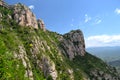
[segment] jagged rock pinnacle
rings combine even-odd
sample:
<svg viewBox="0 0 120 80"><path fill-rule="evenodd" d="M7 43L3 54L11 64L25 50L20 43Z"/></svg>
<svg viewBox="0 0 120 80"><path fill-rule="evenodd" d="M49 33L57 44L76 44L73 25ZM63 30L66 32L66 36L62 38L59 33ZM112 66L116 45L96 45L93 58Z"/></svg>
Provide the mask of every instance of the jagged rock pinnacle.
<svg viewBox="0 0 120 80"><path fill-rule="evenodd" d="M80 56L84 56L86 52L85 53L85 48L84 37L82 31L78 30L74 30L64 35L62 41L62 46L65 51L64 54L68 57L69 57L70 60L72 60L75 56L80 55Z"/></svg>
<svg viewBox="0 0 120 80"><path fill-rule="evenodd" d="M38 29L38 26L37 21L35 15L32 13L28 7L20 3L19 3L17 4L16 4L12 7L14 12L13 16L14 20L20 25L25 26L35 27L34 28Z"/></svg>
<svg viewBox="0 0 120 80"><path fill-rule="evenodd" d="M7 8L10 7L2 0L0 0L0 6Z"/></svg>
<svg viewBox="0 0 120 80"><path fill-rule="evenodd" d="M46 31L45 25L42 19L38 19L37 21L38 23L38 27L42 29L44 31Z"/></svg>

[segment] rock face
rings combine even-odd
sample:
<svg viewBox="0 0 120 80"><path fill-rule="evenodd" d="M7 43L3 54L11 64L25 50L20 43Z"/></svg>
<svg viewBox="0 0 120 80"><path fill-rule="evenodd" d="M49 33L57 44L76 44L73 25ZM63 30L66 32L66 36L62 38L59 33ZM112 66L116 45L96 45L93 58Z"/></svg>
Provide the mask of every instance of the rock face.
<svg viewBox="0 0 120 80"><path fill-rule="evenodd" d="M79 30L74 30L64 35L59 34L55 32L47 31L46 30L45 27L44 23L41 19L37 21L34 15L30 10L29 8L21 4L17 4L13 6L9 6L9 8L6 8L2 6L0 10L0 21L3 20L0 24L0 55L1 53L0 62L1 62L0 67L0 80L120 80L119 75L115 69L110 67L105 63L101 60L86 52L85 51L85 47L84 38L82 32ZM19 25L31 27L33 28L18 28L18 26ZM17 25L13 23L16 21L18 23ZM41 28L43 30L40 30L37 28ZM44 30L45 32L41 31Z"/></svg>
<svg viewBox="0 0 120 80"><path fill-rule="evenodd" d="M37 21L38 23L38 27L44 31L46 31L45 25L42 19L38 19Z"/></svg>
<svg viewBox="0 0 120 80"><path fill-rule="evenodd" d="M3 0L0 0L0 6L3 6L4 4Z"/></svg>
<svg viewBox="0 0 120 80"><path fill-rule="evenodd" d="M29 8L24 5L20 3L17 4L16 3L13 7L12 5L13 12L14 10L13 18L19 25L24 26L28 26L33 27L37 29L38 29L38 26L37 21L35 15L31 12Z"/></svg>
<svg viewBox="0 0 120 80"><path fill-rule="evenodd" d="M0 0L0 6L7 8L10 7L2 0Z"/></svg>
<svg viewBox="0 0 120 80"><path fill-rule="evenodd" d="M39 28L43 30L44 31L46 31L45 25L43 20L39 19L37 20L35 16L30 9L26 6L20 3L13 5L7 5L7 3L6 3L2 0L0 0L0 6L7 8L11 10L13 10L13 15L8 15L9 20L10 19L14 19L19 25L23 26L27 26L32 27L38 29ZM2 15L0 12L0 21L1 19Z"/></svg>
<svg viewBox="0 0 120 80"><path fill-rule="evenodd" d="M50 75L51 76L53 80L56 80L57 78L57 72L55 68L55 64L52 62L50 62L49 58L42 57L44 58L42 60L43 64L42 68L44 72L44 73L45 76L49 77ZM48 75L49 75L49 76L48 76Z"/></svg>
<svg viewBox="0 0 120 80"><path fill-rule="evenodd" d="M62 46L64 53L68 58L69 56L70 61L71 60L76 56L78 55L83 56L85 55L85 47L84 38L82 32L79 30L74 30L76 31L71 31L71 32L64 35L63 37L61 46Z"/></svg>
<svg viewBox="0 0 120 80"><path fill-rule="evenodd" d="M2 14L0 12L0 22L2 19Z"/></svg>

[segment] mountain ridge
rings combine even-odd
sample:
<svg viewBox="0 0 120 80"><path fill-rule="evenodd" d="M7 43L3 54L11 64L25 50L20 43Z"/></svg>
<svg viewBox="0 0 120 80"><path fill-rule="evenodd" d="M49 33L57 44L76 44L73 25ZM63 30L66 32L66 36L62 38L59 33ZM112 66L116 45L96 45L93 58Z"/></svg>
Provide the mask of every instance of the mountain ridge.
<svg viewBox="0 0 120 80"><path fill-rule="evenodd" d="M29 9L31 8L29 8L23 4L22 3L18 3L14 5L9 5L2 0L0 2L0 6L1 6L8 9L12 11L11 15L9 15L9 18L13 19L13 21L14 19L16 23L22 26L32 27L36 29L38 29L39 28L44 30L45 31L46 31L45 24L44 26L44 21L41 19L36 19L36 17L32 11Z"/></svg>
<svg viewBox="0 0 120 80"><path fill-rule="evenodd" d="M25 8L25 6L20 4L16 5L18 6L10 9L6 7L2 6L0 6L0 15L1 13L0 20L0 71L0 79L3 80L109 80L118 80L120 79L119 75L116 70L113 67L109 66L104 62L100 59L86 52L85 49L84 37L82 31L80 30L73 30L68 33L64 35L59 34L45 29L45 24L43 23L36 24L37 21L35 17L33 17L32 12L27 9L29 8ZM29 18L35 19L35 22L28 21ZM37 27L33 26L34 22ZM42 22L44 21L39 21Z"/></svg>

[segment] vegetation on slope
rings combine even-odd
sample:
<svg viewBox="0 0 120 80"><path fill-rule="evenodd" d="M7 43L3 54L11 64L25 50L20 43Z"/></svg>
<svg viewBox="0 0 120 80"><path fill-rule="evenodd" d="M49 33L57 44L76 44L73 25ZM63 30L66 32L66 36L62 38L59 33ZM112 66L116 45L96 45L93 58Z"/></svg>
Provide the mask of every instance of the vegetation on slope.
<svg viewBox="0 0 120 80"><path fill-rule="evenodd" d="M67 57L62 54L59 48L60 43L59 38L60 40L61 35L54 32L48 31L45 32L40 29L37 29L39 30L33 28L22 26L20 26L10 19L2 18L2 20L0 23L1 28L0 29L0 80L27 80L32 78L35 80L53 80L53 77L42 70L41 65L45 65L43 61L43 57L45 61L46 59L46 57L48 62L46 62L48 68L54 64L55 64L55 69L57 72L57 80L82 80L90 78L90 79L94 79L98 78L99 76L102 77L101 75L97 74L97 77L96 76L92 74L92 72L99 73L99 71L101 71L105 74L110 74L113 76L117 76L117 74L112 72L117 72L114 70L110 68L112 67L107 66L104 62L97 58L87 53L86 54L85 56L76 56L73 61L70 61ZM8 15L12 13L8 10L4 9L0 9L2 13L3 14ZM33 75L29 73L32 71ZM104 76L102 79L104 80ZM27 71L27 75L26 72L26 70ZM27 78L26 75L28 76Z"/></svg>

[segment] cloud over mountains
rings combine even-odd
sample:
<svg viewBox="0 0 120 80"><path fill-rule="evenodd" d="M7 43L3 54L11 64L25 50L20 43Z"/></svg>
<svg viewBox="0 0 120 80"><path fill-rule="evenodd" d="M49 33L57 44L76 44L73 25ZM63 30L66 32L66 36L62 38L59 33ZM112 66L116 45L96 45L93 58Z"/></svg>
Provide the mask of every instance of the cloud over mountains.
<svg viewBox="0 0 120 80"><path fill-rule="evenodd" d="M99 35L95 36L91 36L87 38L86 39L86 43L87 47L98 47L111 46L120 46L120 35Z"/></svg>

